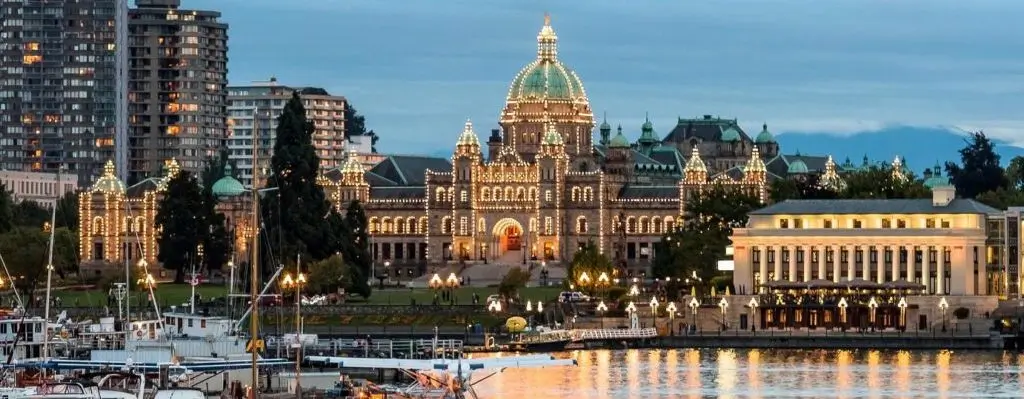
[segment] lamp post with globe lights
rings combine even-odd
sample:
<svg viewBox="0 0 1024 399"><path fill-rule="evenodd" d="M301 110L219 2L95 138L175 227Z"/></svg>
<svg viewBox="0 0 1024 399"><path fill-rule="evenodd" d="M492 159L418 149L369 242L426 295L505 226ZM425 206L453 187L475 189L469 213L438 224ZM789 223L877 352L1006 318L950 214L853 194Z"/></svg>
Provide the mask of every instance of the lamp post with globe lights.
<svg viewBox="0 0 1024 399"><path fill-rule="evenodd" d="M674 336L674 318L676 314L677 310L676 306L674 302L669 302L665 309L668 314L670 326L670 336Z"/></svg>
<svg viewBox="0 0 1024 399"><path fill-rule="evenodd" d="M727 309L729 304L725 297L722 297L718 304L721 310L722 316L722 329L724 332L727 328L726 318L727 316Z"/></svg>
<svg viewBox="0 0 1024 399"><path fill-rule="evenodd" d="M598 315L601 320L601 327L603 330L604 326L604 314L608 309L604 301L602 301L604 300L600 301L596 308Z"/></svg>
<svg viewBox="0 0 1024 399"><path fill-rule="evenodd" d="M876 297L871 297L868 304L869 310L869 321L871 325L871 330L873 333L875 329L876 319L876 315L877 309L879 305L875 298Z"/></svg>
<svg viewBox="0 0 1024 399"><path fill-rule="evenodd" d="M447 295L450 303L454 304L455 302L454 296L455 289L460 286L460 281L458 277L454 273L450 273L445 282L445 286L448 291Z"/></svg>
<svg viewBox="0 0 1024 399"><path fill-rule="evenodd" d="M657 328L656 324L657 322L657 314L658 308L660 304L657 299L656 297L652 297L650 302L649 303L650 306L652 310L652 327Z"/></svg>
<svg viewBox="0 0 1024 399"><path fill-rule="evenodd" d="M938 306L940 310L942 317L942 332L947 332L947 324L946 313L949 305L945 297L941 297Z"/></svg>
<svg viewBox="0 0 1024 399"><path fill-rule="evenodd" d="M689 306L692 312L693 320L694 331L696 331L696 327L699 326L698 319L698 311L700 304L695 296L691 297L691 301L689 302Z"/></svg>
<svg viewBox="0 0 1024 399"><path fill-rule="evenodd" d="M756 324L758 312L759 303L757 301L756 297L752 297L748 305L751 309L752 314L751 321L751 332L756 332Z"/></svg>

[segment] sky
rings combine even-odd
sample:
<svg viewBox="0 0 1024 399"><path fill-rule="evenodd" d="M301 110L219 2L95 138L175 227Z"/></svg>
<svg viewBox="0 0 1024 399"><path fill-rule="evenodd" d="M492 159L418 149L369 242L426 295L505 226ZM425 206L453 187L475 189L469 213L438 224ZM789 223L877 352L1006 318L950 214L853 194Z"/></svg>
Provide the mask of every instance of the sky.
<svg viewBox="0 0 1024 399"><path fill-rule="evenodd" d="M745 131L756 133L765 122L776 135L798 133L848 135L905 126L984 131L991 137L1024 146L1024 42L1019 19L1024 13L1024 0L829 0L725 0L705 1L583 0L565 1L511 0L182 0L183 8L220 10L229 27L229 82L234 86L276 77L284 85L321 87L347 97L381 138L379 149L384 152L423 153L451 149L467 118L472 119L480 137L495 127L513 76L536 56L536 36L548 11L559 40L559 58L581 76L594 111L635 138L647 114L663 136L678 118L709 114L738 119Z"/></svg>

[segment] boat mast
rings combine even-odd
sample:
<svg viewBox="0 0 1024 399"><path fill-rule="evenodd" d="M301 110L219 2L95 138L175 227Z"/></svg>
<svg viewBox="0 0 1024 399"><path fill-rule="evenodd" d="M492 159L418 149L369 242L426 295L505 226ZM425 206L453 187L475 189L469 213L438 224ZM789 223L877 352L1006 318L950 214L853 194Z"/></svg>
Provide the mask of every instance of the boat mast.
<svg viewBox="0 0 1024 399"><path fill-rule="evenodd" d="M259 287L258 283L259 271L259 254L260 238L259 215L259 196L258 183L260 167L258 163L258 159L260 132L259 108L254 109L254 116L252 168L252 207L251 224L253 231L250 272L250 295L252 315L250 321L251 361L251 398L255 399L259 397L258 345L257 346L259 319Z"/></svg>
<svg viewBox="0 0 1024 399"><path fill-rule="evenodd" d="M44 340L42 356L45 359L49 357L49 322L52 280L52 276L54 269L53 262L53 258L55 235L55 223L57 206L57 202L55 202L51 211L50 232L48 255L47 270L46 290L44 310ZM56 175L56 185L59 193L61 171L64 166L60 163Z"/></svg>
<svg viewBox="0 0 1024 399"><path fill-rule="evenodd" d="M131 280L130 263L128 255L124 254L125 279L124 294L124 320L121 320L125 336L124 343L124 349L127 349L127 343L131 337L130 318L130 304L131 300L130 293ZM130 204L126 199L125 203L126 213L130 211ZM139 251L142 256L139 256L143 259L146 257Z"/></svg>

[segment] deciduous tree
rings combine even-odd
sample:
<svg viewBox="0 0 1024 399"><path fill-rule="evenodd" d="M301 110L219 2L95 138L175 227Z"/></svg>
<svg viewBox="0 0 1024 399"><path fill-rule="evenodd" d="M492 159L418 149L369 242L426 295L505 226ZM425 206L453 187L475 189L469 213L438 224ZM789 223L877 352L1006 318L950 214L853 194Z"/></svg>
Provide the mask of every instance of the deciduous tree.
<svg viewBox="0 0 1024 399"><path fill-rule="evenodd" d="M40 283L45 283L47 273L46 266L49 258L49 243L50 233L38 227L17 227L0 236L0 251L8 269L12 276L16 276L15 282L16 286L22 293L33 292ZM74 233L65 228L59 228L54 231L54 251L53 262L55 277L62 277L67 272L76 270L77 240ZM29 306L33 306L33 295L29 295Z"/></svg>
<svg viewBox="0 0 1024 399"><path fill-rule="evenodd" d="M10 192L4 184L0 182L0 234L6 233L12 229L14 225L14 219L13 208L14 206L13 199Z"/></svg>
<svg viewBox="0 0 1024 399"><path fill-rule="evenodd" d="M959 150L961 157L961 163L946 162L945 169L952 182L956 187L958 196L965 198L974 198L983 193L996 190L1007 185L1006 173L1000 165L1000 157L995 151L995 144L981 132L975 132L970 135L966 142L965 147Z"/></svg>
<svg viewBox="0 0 1024 399"><path fill-rule="evenodd" d="M35 201L28 200L24 200L15 204L13 209L14 221L14 226L20 226L40 228L51 220L51 211L43 207Z"/></svg>
<svg viewBox="0 0 1024 399"><path fill-rule="evenodd" d="M357 110L350 103L346 103L346 107L344 112L345 120L346 134L348 137L363 136L370 136L372 151L377 152L376 145L379 139L376 133L372 130L367 131L365 124L365 117L359 114Z"/></svg>
<svg viewBox="0 0 1024 399"><path fill-rule="evenodd" d="M609 277L613 275L614 269L614 263L606 256L601 254L597 246L593 242L589 242L574 253L572 260L567 271L570 283L579 285L581 288L590 290L594 288L599 284L598 279L603 272ZM588 281L582 281L581 277L585 272L588 277Z"/></svg>
<svg viewBox="0 0 1024 399"><path fill-rule="evenodd" d="M353 277L341 256L335 255L326 259L313 263L309 268L308 287L309 293L322 294L338 293L339 288L344 288L350 292L353 281Z"/></svg>

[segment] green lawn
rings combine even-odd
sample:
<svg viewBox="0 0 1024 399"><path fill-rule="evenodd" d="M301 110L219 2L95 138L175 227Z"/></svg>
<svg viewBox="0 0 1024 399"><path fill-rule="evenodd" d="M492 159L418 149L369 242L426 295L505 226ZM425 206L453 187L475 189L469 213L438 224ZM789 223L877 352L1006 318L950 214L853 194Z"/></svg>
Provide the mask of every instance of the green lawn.
<svg viewBox="0 0 1024 399"><path fill-rule="evenodd" d="M414 299L417 304L423 305L432 304L435 292L429 289L387 288L380 290L376 286L368 300L352 299L348 304L401 305L410 305ZM107 291L97 288L89 290L54 290L53 295L61 298L64 306L99 307L107 305ZM179 305L188 302L192 287L187 284L160 284L155 289L156 297L161 306ZM477 293L482 304L489 295L497 293L497 287L465 287L453 290L458 304L471 304L473 294ZM520 296L523 301L555 300L561 289L556 287L533 287L521 289ZM227 292L226 287L217 285L201 285L195 290L204 299L208 299L225 296ZM149 306L146 291L135 290L131 294L132 307L143 305Z"/></svg>

